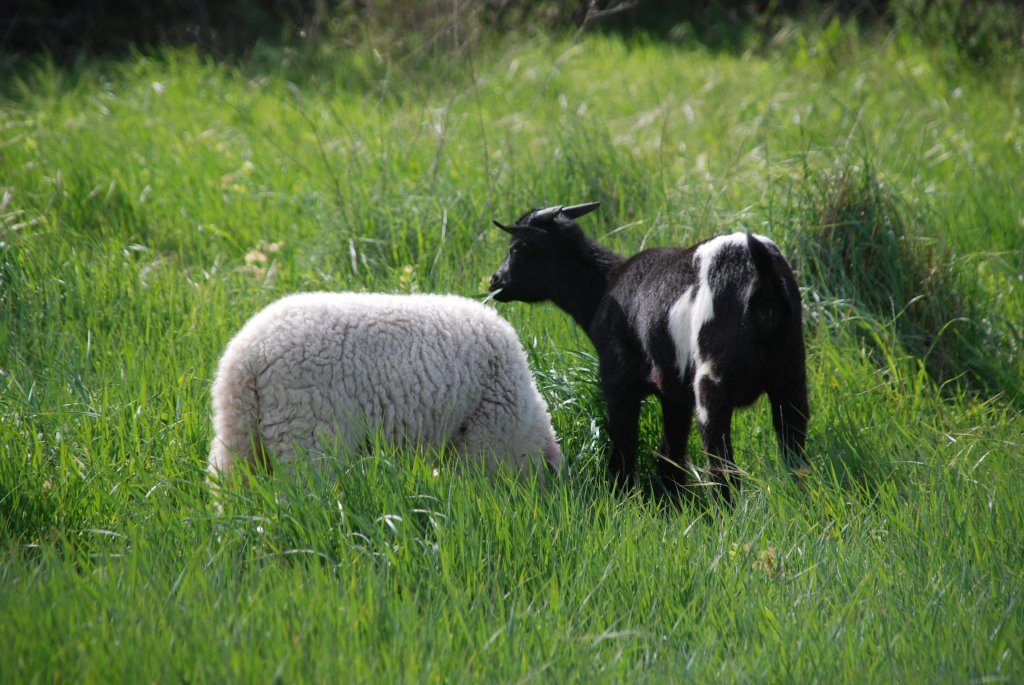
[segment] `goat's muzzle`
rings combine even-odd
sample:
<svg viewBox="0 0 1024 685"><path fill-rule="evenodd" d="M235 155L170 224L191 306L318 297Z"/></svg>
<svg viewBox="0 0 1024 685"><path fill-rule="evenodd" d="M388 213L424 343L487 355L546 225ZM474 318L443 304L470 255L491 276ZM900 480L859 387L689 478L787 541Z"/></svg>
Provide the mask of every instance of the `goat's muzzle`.
<svg viewBox="0 0 1024 685"><path fill-rule="evenodd" d="M489 292L493 294L492 299L501 302L506 302L511 300L506 294L505 291L507 284L500 273L495 273L491 278L489 282Z"/></svg>
<svg viewBox="0 0 1024 685"><path fill-rule="evenodd" d="M503 267L494 273L489 280L489 287L490 291L498 290L507 287L507 270Z"/></svg>

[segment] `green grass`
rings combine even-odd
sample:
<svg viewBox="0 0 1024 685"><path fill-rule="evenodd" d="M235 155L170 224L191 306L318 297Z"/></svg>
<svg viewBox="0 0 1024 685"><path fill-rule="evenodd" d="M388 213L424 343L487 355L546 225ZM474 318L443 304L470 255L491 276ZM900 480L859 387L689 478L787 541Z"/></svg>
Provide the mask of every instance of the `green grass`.
<svg viewBox="0 0 1024 685"><path fill-rule="evenodd" d="M1024 361L1024 233L1022 72L1019 66L981 75L935 67L943 57L898 36L883 41L834 28L761 55L731 55L588 35L576 44L511 36L471 55L421 63L360 48L261 49L238 67L179 51L61 68L22 61L0 84L0 681L6 682L490 681L1018 682L1024 678ZM739 465L748 474L734 510L720 512L704 496L675 510L645 496L610 494L602 468L606 438L593 349L569 319L551 306L500 305L522 336L567 457L566 475L548 487L433 472L430 460L383 448L305 490L269 477L227 498L225 516L215 517L203 478L210 431L209 388L214 365L230 336L262 305L295 289L482 292L506 245L490 219L511 220L528 207L591 200L604 203L585 227L626 253L644 246L685 244L740 227L773 236L792 257L805 295L812 410L809 447L817 472L801 492L779 464L766 406L759 402L733 425ZM645 455L658 443L658 413L652 404L641 419ZM694 435L694 462L706 466Z"/></svg>

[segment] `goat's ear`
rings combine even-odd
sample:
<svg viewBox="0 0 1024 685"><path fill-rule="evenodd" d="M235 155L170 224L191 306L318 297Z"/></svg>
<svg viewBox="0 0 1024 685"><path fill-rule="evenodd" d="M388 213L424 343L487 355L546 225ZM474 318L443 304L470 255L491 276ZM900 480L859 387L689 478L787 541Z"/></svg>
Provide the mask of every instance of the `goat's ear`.
<svg viewBox="0 0 1024 685"><path fill-rule="evenodd" d="M593 211L599 207L600 202L591 202L562 208L561 212L569 218L572 219L576 219Z"/></svg>
<svg viewBox="0 0 1024 685"><path fill-rule="evenodd" d="M512 225L505 225L495 220L493 220L494 225L515 237L520 239L529 244L538 244L547 238L547 231L532 226Z"/></svg>

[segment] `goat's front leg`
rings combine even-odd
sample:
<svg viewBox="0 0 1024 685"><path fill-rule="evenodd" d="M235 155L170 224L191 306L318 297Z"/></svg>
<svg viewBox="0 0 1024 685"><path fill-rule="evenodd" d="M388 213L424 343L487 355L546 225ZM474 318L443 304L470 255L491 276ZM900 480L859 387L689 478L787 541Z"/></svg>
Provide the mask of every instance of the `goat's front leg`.
<svg viewBox="0 0 1024 685"><path fill-rule="evenodd" d="M708 455L712 479L720 496L726 504L730 504L732 500L731 492L733 483L738 475L733 457L731 441L731 429L732 407L720 405L705 409L698 418L698 424L705 451Z"/></svg>
<svg viewBox="0 0 1024 685"><path fill-rule="evenodd" d="M632 488L636 482L636 457L639 419L642 395L638 388L605 386L604 392L608 410L608 430L611 443L611 453L609 459L609 469L617 487L627 490Z"/></svg>
<svg viewBox="0 0 1024 685"><path fill-rule="evenodd" d="M687 448L693 412L693 401L679 400L663 395L659 395L662 409L664 436L657 462L657 471L666 490L670 495L674 495L687 484L689 466L687 455Z"/></svg>

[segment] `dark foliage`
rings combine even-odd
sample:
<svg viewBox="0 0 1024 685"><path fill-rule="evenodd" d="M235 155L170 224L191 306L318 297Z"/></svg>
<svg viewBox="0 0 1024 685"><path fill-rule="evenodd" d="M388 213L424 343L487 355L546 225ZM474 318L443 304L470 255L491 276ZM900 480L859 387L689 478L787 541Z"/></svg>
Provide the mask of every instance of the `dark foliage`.
<svg viewBox="0 0 1024 685"><path fill-rule="evenodd" d="M889 321L906 352L920 359L928 373L938 382L991 394L1004 394L1014 401L1018 395L1019 380L1012 378L1013 363L1007 357L1016 346L1010 325L995 320L975 303L984 299L960 275L951 254L939 241L928 238L927 219L903 202L894 189L878 179L870 165L840 169L837 173L805 179L800 255L800 269L829 296L841 298L881 321Z"/></svg>
<svg viewBox="0 0 1024 685"><path fill-rule="evenodd" d="M997 0L989 2L980 2L969 0L902 0L894 4L894 15L901 25L912 28L927 44L944 47L949 46L959 61L972 65L991 66L1019 64L1024 58L1024 0Z"/></svg>
<svg viewBox="0 0 1024 685"><path fill-rule="evenodd" d="M1024 14L1019 0L976 3L969 0L785 0L459 0L153 0L6 0L0 13L0 52L44 51L63 61L84 54L106 54L161 44L195 44L215 57L241 53L258 41L283 42L328 35L345 41L372 34L402 45L413 33L436 43L441 36L447 44L459 47L482 30L534 32L599 28L628 34L641 33L670 40L696 41L713 48L741 48L752 34L767 40L791 17L833 18L837 16L862 22L897 21L930 40L955 41L958 52L969 59L987 61L1007 52L1006 46L1020 46Z"/></svg>
<svg viewBox="0 0 1024 685"><path fill-rule="evenodd" d="M890 0L695 0L688 2L674 2L670 0L639 0L631 10L609 18L606 25L613 30L632 32L640 31L674 40L698 42L713 48L735 49L741 48L749 34L759 35L766 39L779 30L783 18L821 17L827 20L835 16L872 22L886 17Z"/></svg>
<svg viewBox="0 0 1024 685"><path fill-rule="evenodd" d="M284 32L283 27L289 23L309 21L314 15L315 0L227 0L216 2L205 0L150 0L143 2L128 0L13 0L13 7L0 13L0 48L9 51L45 51L60 59L83 53L100 54L164 43L176 44L197 43L215 52L238 49L261 37L280 38Z"/></svg>

